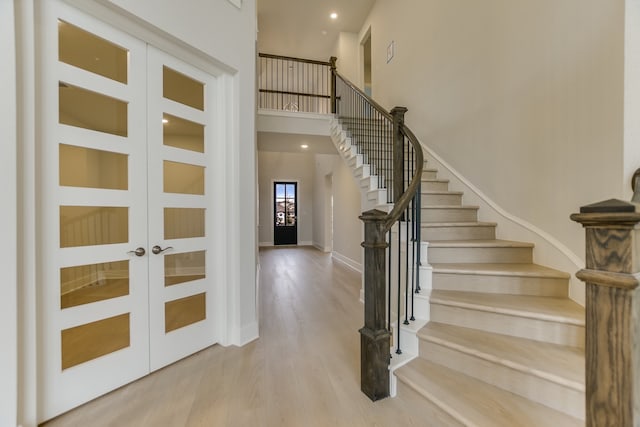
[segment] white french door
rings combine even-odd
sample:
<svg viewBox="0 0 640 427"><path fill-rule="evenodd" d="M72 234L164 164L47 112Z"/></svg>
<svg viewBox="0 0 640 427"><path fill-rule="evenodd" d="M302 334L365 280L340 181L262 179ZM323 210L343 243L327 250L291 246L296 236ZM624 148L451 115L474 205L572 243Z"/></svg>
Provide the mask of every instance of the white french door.
<svg viewBox="0 0 640 427"><path fill-rule="evenodd" d="M148 205L149 209L148 222L151 254L149 258L150 352L150 369L155 370L206 347L215 341L214 319L216 290L206 272L206 265L213 265L210 248L212 241L210 237L217 215L213 208L211 177L215 151L211 143L215 140L216 90L213 77L150 46L148 50L148 153Z"/></svg>
<svg viewBox="0 0 640 427"><path fill-rule="evenodd" d="M209 184L216 161L216 78L58 1L41 2L41 133L38 158L41 165L39 207L41 241L39 291L39 421L44 421L217 342L215 315L218 289L213 276L215 243L210 235L218 214L211 208L215 190Z"/></svg>

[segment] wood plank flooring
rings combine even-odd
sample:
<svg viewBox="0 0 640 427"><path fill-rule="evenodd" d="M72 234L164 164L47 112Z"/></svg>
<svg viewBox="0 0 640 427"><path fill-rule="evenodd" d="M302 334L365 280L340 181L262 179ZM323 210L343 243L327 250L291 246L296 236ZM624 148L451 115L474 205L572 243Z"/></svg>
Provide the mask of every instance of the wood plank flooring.
<svg viewBox="0 0 640 427"><path fill-rule="evenodd" d="M425 402L412 395L372 403L359 389L359 329L363 324L363 306L358 302L361 276L314 248L268 248L260 251L261 279L259 296L260 320L260 338L242 348L214 346L126 386L46 423L46 427L71 426L119 426L161 427L204 426L227 427L262 426L266 427L397 426L439 426L420 414Z"/></svg>

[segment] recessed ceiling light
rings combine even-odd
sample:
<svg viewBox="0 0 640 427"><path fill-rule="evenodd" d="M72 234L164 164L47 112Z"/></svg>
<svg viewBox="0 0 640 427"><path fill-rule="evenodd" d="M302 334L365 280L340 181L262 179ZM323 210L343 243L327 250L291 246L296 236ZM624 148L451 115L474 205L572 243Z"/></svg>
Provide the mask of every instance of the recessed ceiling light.
<svg viewBox="0 0 640 427"><path fill-rule="evenodd" d="M169 122L169 120L164 118L162 120L163 125L164 124L165 124Z"/></svg>
<svg viewBox="0 0 640 427"><path fill-rule="evenodd" d="M303 149L307 149L309 146L306 144L302 144L300 147Z"/></svg>
<svg viewBox="0 0 640 427"><path fill-rule="evenodd" d="M330 18L334 20L337 19L338 15L336 12L332 12L330 15Z"/></svg>

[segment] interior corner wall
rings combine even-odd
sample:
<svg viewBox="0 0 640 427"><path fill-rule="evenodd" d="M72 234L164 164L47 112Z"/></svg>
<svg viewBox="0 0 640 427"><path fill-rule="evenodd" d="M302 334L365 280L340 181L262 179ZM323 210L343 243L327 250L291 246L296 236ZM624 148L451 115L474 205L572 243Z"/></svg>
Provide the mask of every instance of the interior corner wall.
<svg viewBox="0 0 640 427"><path fill-rule="evenodd" d="M298 237L298 244L311 244L313 240L313 231L314 213L313 204L314 196L313 192L314 172L313 154L307 153L295 153L258 151L259 199L259 244L273 244L273 181L290 181L298 183L297 193Z"/></svg>
<svg viewBox="0 0 640 427"><path fill-rule="evenodd" d="M336 54L337 59L336 64L338 72L344 77L359 87L362 87L362 83L359 74L360 48L358 34L349 32L340 32L338 37L336 49Z"/></svg>
<svg viewBox="0 0 640 427"><path fill-rule="evenodd" d="M360 33L371 27L373 90L377 101L387 109L397 105L409 107L405 122L421 140L507 212L523 219L555 237L577 255L584 255L584 231L569 220L569 215L585 204L623 195L624 20L625 0L545 0L530 2L495 0L468 2L441 0L376 1ZM387 48L393 40L395 44L395 57L387 64Z"/></svg>
<svg viewBox="0 0 640 427"><path fill-rule="evenodd" d="M322 251L327 252L332 251L331 242L331 238L327 233L327 227L331 214L329 211L330 207L326 192L330 190L327 187L327 181L328 177L333 181L332 171L333 155L319 154L314 154L314 161L313 198L313 213L314 211L313 221L312 238L313 246ZM333 186L331 185L331 191L333 191Z"/></svg>
<svg viewBox="0 0 640 427"><path fill-rule="evenodd" d="M2 1L0 5L0 57L3 65L0 69L0 125L0 193L4 199L0 207L0 233L2 240L0 247L0 257L3 267L0 285L0 340L3 348L0 354L0 426L17 426L18 361L17 357L18 345L17 302L17 231L17 167L16 158L17 146L16 51L15 14L13 1Z"/></svg>
<svg viewBox="0 0 640 427"><path fill-rule="evenodd" d="M332 175L333 209L333 236L332 253L339 259L346 262L352 267L362 271L362 257L363 251L361 245L363 238L363 224L358 217L362 214L361 203L361 192L350 170L338 155L318 154L315 158L315 181L316 202L314 206L314 212L325 212L324 198L317 196L321 192L327 175ZM316 241L322 240L320 234L323 230L313 230Z"/></svg>

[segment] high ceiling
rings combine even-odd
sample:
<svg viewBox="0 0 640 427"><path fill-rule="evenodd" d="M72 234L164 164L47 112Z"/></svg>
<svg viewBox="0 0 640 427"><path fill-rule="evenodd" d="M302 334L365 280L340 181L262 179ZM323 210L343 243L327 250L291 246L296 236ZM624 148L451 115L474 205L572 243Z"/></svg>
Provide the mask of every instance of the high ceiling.
<svg viewBox="0 0 640 427"><path fill-rule="evenodd" d="M359 32L375 0L257 0L258 8L258 52L311 59L326 60L333 54L339 32ZM334 21L329 17L332 12L338 13L338 17Z"/></svg>

